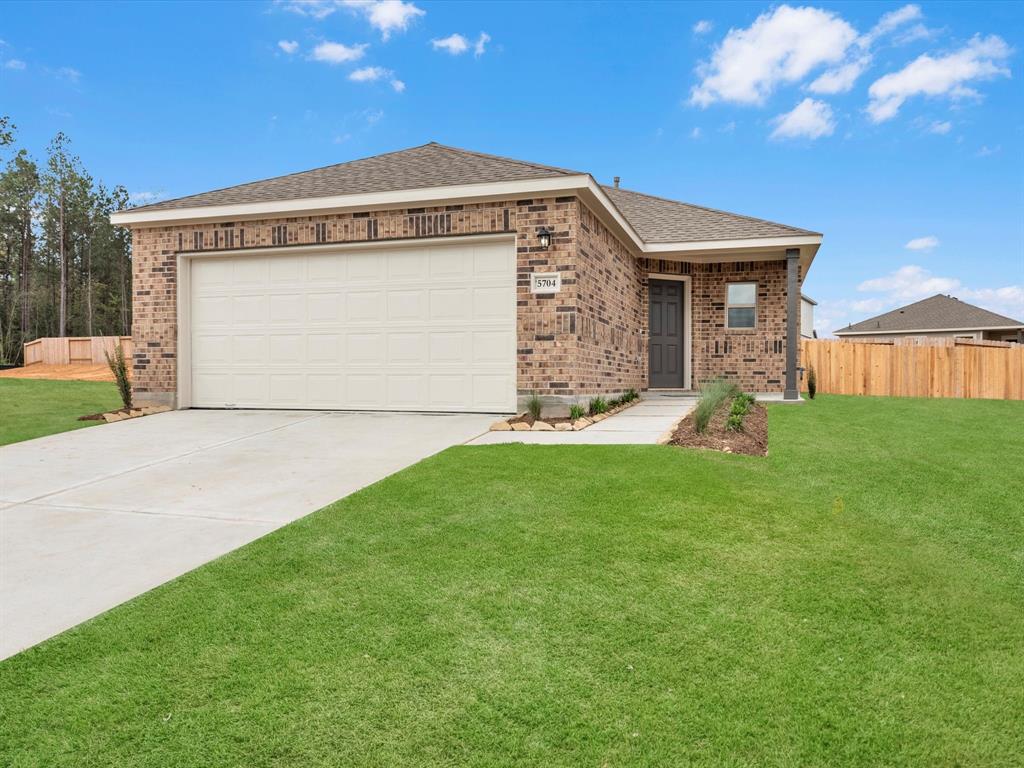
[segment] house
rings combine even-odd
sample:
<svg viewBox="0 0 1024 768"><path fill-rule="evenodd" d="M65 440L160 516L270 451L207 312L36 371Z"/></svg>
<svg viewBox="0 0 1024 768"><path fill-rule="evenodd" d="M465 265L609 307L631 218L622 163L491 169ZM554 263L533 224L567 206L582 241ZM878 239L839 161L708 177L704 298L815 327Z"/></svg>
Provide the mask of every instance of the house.
<svg viewBox="0 0 1024 768"><path fill-rule="evenodd" d="M860 322L834 332L837 337L858 340L885 341L910 337L941 337L976 340L988 340L1024 342L1024 323L970 304L948 295L937 294L931 297Z"/></svg>
<svg viewBox="0 0 1024 768"><path fill-rule="evenodd" d="M803 338L817 338L814 328L814 307L817 306L817 302L804 294L801 294L801 316L800 333Z"/></svg>
<svg viewBox="0 0 1024 768"><path fill-rule="evenodd" d="M801 285L823 238L816 232L598 184L590 174L432 144L116 212L111 221L133 230L134 386L137 400L186 407L239 407L511 412L534 392L550 407L562 408L589 397L651 388L688 389L719 375L733 379L748 391L779 393L796 400Z"/></svg>

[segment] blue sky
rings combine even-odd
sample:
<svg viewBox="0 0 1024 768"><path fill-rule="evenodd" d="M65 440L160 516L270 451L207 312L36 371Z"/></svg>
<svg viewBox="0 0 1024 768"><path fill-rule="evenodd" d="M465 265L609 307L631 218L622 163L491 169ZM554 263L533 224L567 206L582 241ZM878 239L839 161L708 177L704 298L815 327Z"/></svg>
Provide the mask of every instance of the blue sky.
<svg viewBox="0 0 1024 768"><path fill-rule="evenodd" d="M1021 86L1024 8L1020 3L816 3L805 5L754 3L511 4L507 3L335 2L5 4L0 23L0 109L17 123L19 142L39 158L55 131L66 131L89 171L108 184L125 184L139 202L172 197L425 143L443 143L586 171L605 183L618 174L629 188L823 231L826 238L804 287L819 303L819 333L940 291L1024 319L1024 90Z"/></svg>

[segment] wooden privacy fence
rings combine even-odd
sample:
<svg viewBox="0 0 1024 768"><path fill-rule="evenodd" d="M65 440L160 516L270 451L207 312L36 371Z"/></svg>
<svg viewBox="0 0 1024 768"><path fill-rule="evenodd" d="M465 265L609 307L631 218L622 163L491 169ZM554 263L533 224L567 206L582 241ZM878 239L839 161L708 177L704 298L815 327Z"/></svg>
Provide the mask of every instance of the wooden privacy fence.
<svg viewBox="0 0 1024 768"><path fill-rule="evenodd" d="M113 353L118 343L122 346L125 357L130 361L132 354L132 338L127 336L102 336L98 337L56 337L40 338L23 345L23 366L28 366L39 363L54 365L83 364L106 363L105 352Z"/></svg>
<svg viewBox="0 0 1024 768"><path fill-rule="evenodd" d="M806 369L815 368L818 392L825 393L861 395L1007 399L1024 400L1024 345L999 342L941 339L909 339L892 342L858 342L803 339L801 351L801 365ZM805 371L801 386L806 392L807 376Z"/></svg>

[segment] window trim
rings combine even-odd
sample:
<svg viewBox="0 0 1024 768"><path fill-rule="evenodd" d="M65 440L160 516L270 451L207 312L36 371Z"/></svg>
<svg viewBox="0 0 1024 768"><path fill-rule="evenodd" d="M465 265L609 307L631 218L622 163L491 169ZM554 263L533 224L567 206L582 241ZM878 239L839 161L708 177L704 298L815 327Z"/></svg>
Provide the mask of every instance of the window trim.
<svg viewBox="0 0 1024 768"><path fill-rule="evenodd" d="M757 317L757 303L758 281L744 280L726 283L725 310L725 327L729 330L746 330L744 331L756 330L758 326ZM729 298L729 291L730 287L736 285L751 285L754 289L754 299L752 303L730 303ZM748 308L753 309L754 318L752 326L732 326L730 322L730 308Z"/></svg>

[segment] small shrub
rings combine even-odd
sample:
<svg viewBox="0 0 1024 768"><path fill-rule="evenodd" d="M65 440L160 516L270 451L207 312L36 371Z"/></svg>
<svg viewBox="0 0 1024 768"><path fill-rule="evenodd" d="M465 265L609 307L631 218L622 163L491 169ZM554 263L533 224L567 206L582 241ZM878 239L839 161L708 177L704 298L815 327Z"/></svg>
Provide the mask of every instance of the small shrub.
<svg viewBox="0 0 1024 768"><path fill-rule="evenodd" d="M621 398L613 398L608 401L608 408L613 409L619 406L622 402Z"/></svg>
<svg viewBox="0 0 1024 768"><path fill-rule="evenodd" d="M605 413L608 409L608 403L601 397L595 397L589 401L588 413L592 416Z"/></svg>
<svg viewBox="0 0 1024 768"><path fill-rule="evenodd" d="M628 403L633 401L639 398L639 394L637 393L635 389L631 388L623 395L623 400Z"/></svg>
<svg viewBox="0 0 1024 768"><path fill-rule="evenodd" d="M128 372L127 364L122 346L119 344L115 347L113 355L106 351L104 353L109 367L115 378L116 383L124 408L129 410L132 406L132 394L131 383Z"/></svg>
<svg viewBox="0 0 1024 768"><path fill-rule="evenodd" d="M731 413L728 418L726 424L727 429L733 431L742 431L743 418L742 414Z"/></svg>
<svg viewBox="0 0 1024 768"><path fill-rule="evenodd" d="M579 404L572 404L569 412L571 421L575 421L585 416L586 412L583 406Z"/></svg>
<svg viewBox="0 0 1024 768"><path fill-rule="evenodd" d="M694 410L694 427L698 433L704 432L711 417L727 398L733 395L736 391L735 385L723 379L716 379L704 384L701 390L700 398Z"/></svg>
<svg viewBox="0 0 1024 768"><path fill-rule="evenodd" d="M538 395L534 394L530 398L528 402L528 411L530 415L535 421L540 420L542 412L542 403Z"/></svg>
<svg viewBox="0 0 1024 768"><path fill-rule="evenodd" d="M807 380L808 394L810 399L814 399L816 394L816 373L814 367L810 366L808 369Z"/></svg>

